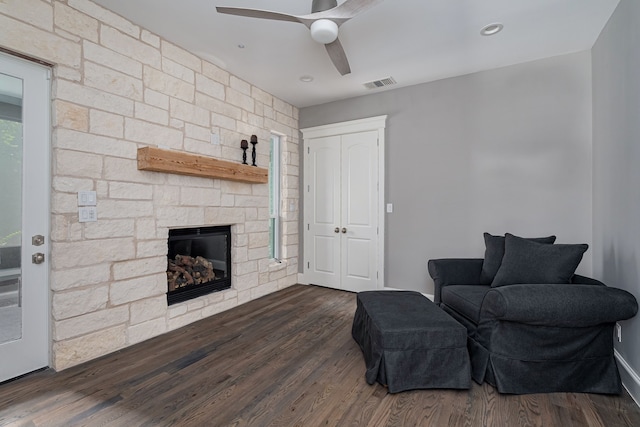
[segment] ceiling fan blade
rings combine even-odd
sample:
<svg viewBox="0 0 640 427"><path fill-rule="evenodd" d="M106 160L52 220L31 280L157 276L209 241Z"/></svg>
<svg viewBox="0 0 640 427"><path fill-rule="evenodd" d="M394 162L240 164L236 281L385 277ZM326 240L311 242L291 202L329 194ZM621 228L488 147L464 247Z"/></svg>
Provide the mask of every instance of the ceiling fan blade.
<svg viewBox="0 0 640 427"><path fill-rule="evenodd" d="M343 76L347 74L352 73L347 59L346 54L338 38L333 42L325 45L327 51L331 60L338 71Z"/></svg>
<svg viewBox="0 0 640 427"><path fill-rule="evenodd" d="M253 9L238 8L228 7L216 7L216 11L219 13L248 17L264 19L284 21L292 22L303 23L297 16L291 15L275 12Z"/></svg>
<svg viewBox="0 0 640 427"><path fill-rule="evenodd" d="M333 18L342 20L343 22L350 19L363 12L383 2L385 0L346 0L341 4L334 8L321 13L327 14L326 18L331 19Z"/></svg>
<svg viewBox="0 0 640 427"><path fill-rule="evenodd" d="M337 0L312 0L312 5L311 12L313 13L320 12L332 9L336 7L337 7Z"/></svg>

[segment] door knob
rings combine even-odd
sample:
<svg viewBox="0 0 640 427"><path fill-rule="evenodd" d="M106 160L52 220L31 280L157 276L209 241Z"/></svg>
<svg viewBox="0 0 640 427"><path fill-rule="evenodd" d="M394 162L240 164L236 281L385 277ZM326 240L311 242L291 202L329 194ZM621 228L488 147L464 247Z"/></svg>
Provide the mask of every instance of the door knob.
<svg viewBox="0 0 640 427"><path fill-rule="evenodd" d="M41 264L44 262L45 256L43 253L34 253L32 256L32 263L35 264Z"/></svg>
<svg viewBox="0 0 640 427"><path fill-rule="evenodd" d="M334 230L335 233L339 233L340 230L337 226Z"/></svg>
<svg viewBox="0 0 640 427"><path fill-rule="evenodd" d="M343 234L347 232L347 229L343 227L341 230Z"/></svg>

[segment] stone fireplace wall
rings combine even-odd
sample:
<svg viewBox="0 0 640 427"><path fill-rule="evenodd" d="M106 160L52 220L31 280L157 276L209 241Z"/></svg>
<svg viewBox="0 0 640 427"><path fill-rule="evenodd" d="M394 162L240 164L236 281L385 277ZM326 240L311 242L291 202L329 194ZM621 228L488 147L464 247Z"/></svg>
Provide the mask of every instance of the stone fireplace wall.
<svg viewBox="0 0 640 427"><path fill-rule="evenodd" d="M296 283L298 268L298 109L243 80L87 0L5 0L0 2L0 48L53 63L52 94L52 137L51 264L52 368L64 369L180 327ZM268 187L264 184L249 184L136 170L136 149L152 144L237 162L241 158L240 140L257 134L258 166L268 166L269 137L272 130L282 135L282 264L268 259ZM232 224L232 289L168 307L165 296L168 228ZM97 190L97 223L78 222L77 192L81 190ZM220 134L221 145L211 145L211 132Z"/></svg>

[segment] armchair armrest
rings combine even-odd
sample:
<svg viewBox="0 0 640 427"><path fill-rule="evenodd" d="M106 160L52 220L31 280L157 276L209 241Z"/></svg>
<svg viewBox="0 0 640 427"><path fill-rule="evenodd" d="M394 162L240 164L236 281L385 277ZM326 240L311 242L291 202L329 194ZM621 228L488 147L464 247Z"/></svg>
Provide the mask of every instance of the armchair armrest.
<svg viewBox="0 0 640 427"><path fill-rule="evenodd" d="M561 327L586 327L623 320L633 317L638 312L638 304L634 296L628 292L620 289L605 286L576 284L522 284L504 286L492 289L486 294L481 309L480 322L487 320L503 320L534 325L541 325Z"/></svg>
<svg viewBox="0 0 640 427"><path fill-rule="evenodd" d="M434 259L428 261L428 271L434 282L434 302L439 304L440 300L442 287L449 285L479 285L483 259L469 258L448 258L446 259Z"/></svg>

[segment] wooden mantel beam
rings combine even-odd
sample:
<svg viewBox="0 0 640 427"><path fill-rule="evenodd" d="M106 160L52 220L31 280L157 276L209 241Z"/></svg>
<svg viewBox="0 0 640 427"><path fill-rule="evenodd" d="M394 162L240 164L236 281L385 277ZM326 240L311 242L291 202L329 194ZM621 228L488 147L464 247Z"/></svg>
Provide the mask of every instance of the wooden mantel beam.
<svg viewBox="0 0 640 427"><path fill-rule="evenodd" d="M178 151L162 149L155 147L149 146L138 149L137 158L139 170L152 171L221 179L251 183L268 183L268 169L221 160L211 157Z"/></svg>

